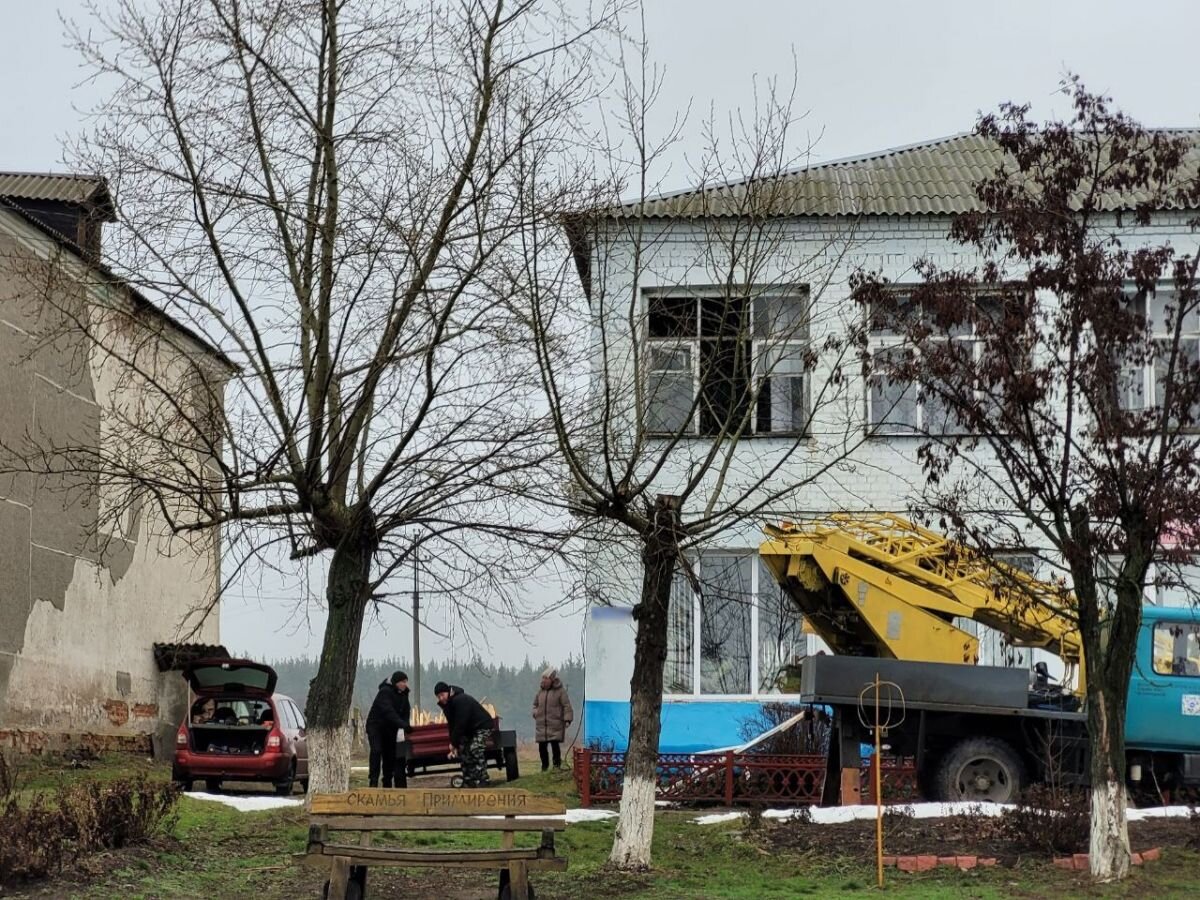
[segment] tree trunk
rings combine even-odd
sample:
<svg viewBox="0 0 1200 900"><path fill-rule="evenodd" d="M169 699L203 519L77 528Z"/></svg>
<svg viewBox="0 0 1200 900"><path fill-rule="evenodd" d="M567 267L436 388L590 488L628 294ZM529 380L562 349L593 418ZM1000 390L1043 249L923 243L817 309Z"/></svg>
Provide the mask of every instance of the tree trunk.
<svg viewBox="0 0 1200 900"><path fill-rule="evenodd" d="M1124 702L1114 702L1116 698L1107 696L1106 685L1088 689L1089 725L1091 736L1091 815L1089 853L1089 865L1092 876L1099 881L1120 880L1128 874L1130 863L1130 850L1126 814L1125 768L1124 739Z"/></svg>
<svg viewBox="0 0 1200 900"><path fill-rule="evenodd" d="M645 869L650 865L653 834L664 671L667 649L668 611L672 579L679 551L679 499L661 494L656 500L654 519L650 532L644 536L642 594L634 615L637 625L633 674L631 680L631 706L629 736L619 816L610 861L616 867L629 870Z"/></svg>
<svg viewBox="0 0 1200 900"><path fill-rule="evenodd" d="M328 613L318 671L311 683L306 706L307 741L310 771L309 797L318 792L341 792L349 787L351 735L349 715L357 666L362 625L370 592L369 574L375 546L368 535L347 534L335 549L330 565L326 593Z"/></svg>
<svg viewBox="0 0 1200 900"><path fill-rule="evenodd" d="M1089 866L1092 876L1099 881L1120 880L1128 874L1131 859L1126 814L1126 760L1124 731L1130 678L1136 653L1137 636L1140 625L1142 595L1140 585L1120 585L1117 591L1117 601L1110 618L1106 639L1102 635L1099 645L1087 660L1088 678L1088 721L1091 749L1091 818L1089 852Z"/></svg>

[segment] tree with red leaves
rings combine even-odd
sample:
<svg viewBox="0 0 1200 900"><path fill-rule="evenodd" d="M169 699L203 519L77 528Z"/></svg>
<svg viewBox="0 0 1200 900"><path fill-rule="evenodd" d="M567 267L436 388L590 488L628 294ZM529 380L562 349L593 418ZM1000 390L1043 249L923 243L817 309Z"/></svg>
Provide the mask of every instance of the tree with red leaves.
<svg viewBox="0 0 1200 900"><path fill-rule="evenodd" d="M863 356L871 378L897 395L939 411L939 427L927 427L919 452L927 478L923 510L961 538L992 552L1042 545L1073 589L1085 658L1082 673L1091 746L1091 872L1101 880L1121 879L1131 863L1126 818L1125 713L1145 590L1152 567L1180 563L1200 526L1200 309L1195 211L1200 207L1196 175L1200 133L1147 130L1071 77L1062 88L1073 101L1071 117L1039 126L1029 119L1029 107L1009 104L979 120L976 132L999 145L1005 161L975 185L979 209L954 220L950 236L974 257L974 267L948 269L925 260L917 265L920 285L901 291L871 273L858 276L856 297L903 338L900 350Z"/></svg>

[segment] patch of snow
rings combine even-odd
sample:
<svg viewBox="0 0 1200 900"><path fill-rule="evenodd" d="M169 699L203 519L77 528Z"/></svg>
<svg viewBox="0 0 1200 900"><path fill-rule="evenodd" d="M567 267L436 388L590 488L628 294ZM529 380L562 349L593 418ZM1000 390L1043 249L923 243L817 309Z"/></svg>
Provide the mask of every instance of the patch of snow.
<svg viewBox="0 0 1200 900"><path fill-rule="evenodd" d="M730 812L728 813L720 813L701 816L691 820L694 824L705 825L718 824L737 820L744 817L746 813L736 812Z"/></svg>
<svg viewBox="0 0 1200 900"><path fill-rule="evenodd" d="M567 810L566 815L520 815L511 817L517 820L526 819L545 819L564 820L569 824L594 821L600 821L617 818L619 813L610 810L577 808ZM479 815L471 818L484 819L501 819L510 817L497 815Z"/></svg>
<svg viewBox="0 0 1200 900"><path fill-rule="evenodd" d="M618 818L618 813L612 810L592 809L576 808L568 810L565 817L568 824L597 821L601 821Z"/></svg>
<svg viewBox="0 0 1200 900"><path fill-rule="evenodd" d="M655 803L656 808L673 808L678 806L677 801L656 800Z"/></svg>
<svg viewBox="0 0 1200 900"><path fill-rule="evenodd" d="M994 817L1001 815L1005 810L1014 808L1012 804L961 802L925 802L884 808L907 814L919 819L961 816ZM875 805L857 805L859 806L809 807L812 824L824 825L874 819L876 812ZM1191 811L1186 805L1143 809L1129 809L1128 821L1156 818L1188 817ZM700 816L691 820L694 824L707 825L734 821L744 817L745 812L728 812ZM784 821L803 816L803 808L765 809L763 818Z"/></svg>
<svg viewBox="0 0 1200 900"><path fill-rule="evenodd" d="M351 772L369 772L369 766L351 766L350 769Z"/></svg>
<svg viewBox="0 0 1200 900"><path fill-rule="evenodd" d="M216 794L203 792L188 792L183 795L191 799L221 803L243 812L255 812L302 805L304 801L300 798L290 798L266 796Z"/></svg>
<svg viewBox="0 0 1200 900"><path fill-rule="evenodd" d="M1167 806L1142 809L1128 809L1127 814L1128 821L1136 821L1153 818L1166 818L1187 817L1191 816L1191 808L1187 806Z"/></svg>

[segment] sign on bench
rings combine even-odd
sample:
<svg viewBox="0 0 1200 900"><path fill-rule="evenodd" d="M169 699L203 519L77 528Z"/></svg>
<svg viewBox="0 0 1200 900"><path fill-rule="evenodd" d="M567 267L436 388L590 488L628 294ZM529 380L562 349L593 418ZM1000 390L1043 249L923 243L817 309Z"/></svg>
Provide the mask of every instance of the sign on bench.
<svg viewBox="0 0 1200 900"><path fill-rule="evenodd" d="M311 822L305 862L329 869L328 897L332 900L359 899L366 897L366 873L369 866L491 868L501 870L501 898L530 900L529 872L535 870L561 870L567 867L567 859L555 855L554 832L565 830L565 806L561 801L513 789L360 789L338 794L313 795L311 806ZM497 849L465 850L436 850L372 845L373 834L385 831L460 831L499 831L502 845ZM533 848L514 848L516 832L541 832L541 844ZM357 844L346 839L344 832L359 832Z"/></svg>

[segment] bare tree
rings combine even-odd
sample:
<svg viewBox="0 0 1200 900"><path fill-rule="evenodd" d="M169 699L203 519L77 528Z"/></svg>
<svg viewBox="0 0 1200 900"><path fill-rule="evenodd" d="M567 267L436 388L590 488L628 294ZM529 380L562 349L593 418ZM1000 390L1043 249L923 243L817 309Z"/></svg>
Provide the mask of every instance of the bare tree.
<svg viewBox="0 0 1200 900"><path fill-rule="evenodd" d="M1200 517L1200 449L1194 436L1200 412L1200 359L1195 348L1200 312L1193 214L1198 205L1194 136L1146 130L1072 78L1063 88L1074 104L1072 118L1039 126L1028 118L1029 107L1009 105L980 119L977 132L1003 150L1003 162L976 185L979 211L956 219L950 234L979 260L974 268L950 271L922 262L918 287L899 289L873 276L863 277L858 296L876 318L904 337L902 348L864 357L875 367L871 377L939 410L947 426L928 436L919 452L929 479L924 509L992 553L1039 544L1048 549L1072 584L1084 654L1083 672L1091 747L1091 872L1106 881L1126 875L1130 859L1126 822L1125 711L1148 573L1153 563L1177 563L1194 544Z"/></svg>
<svg viewBox="0 0 1200 900"><path fill-rule="evenodd" d="M243 561L281 549L295 561L327 556L325 641L306 707L314 790L343 790L348 781L348 713L364 615L383 596L381 585L420 543L471 591L469 607L509 572L513 547L544 548L547 528L533 510L502 501L529 491L549 453L536 403L540 392L514 303L521 234L561 204L557 195L575 185L559 164L581 131L575 116L593 94L590 47L608 19L574 20L553 3L524 0L468 0L436 5L378 0L119 0L90 9L94 23L70 30L79 51L111 95L91 116L95 127L73 150L78 168L109 174L120 205L113 268L176 318L221 347L239 367L226 386L200 367L166 378L91 316L75 316L70 323L142 385L141 401L119 411L127 441L45 447L23 458L27 469L102 481L157 509L175 534L222 530Z"/></svg>
<svg viewBox="0 0 1200 900"><path fill-rule="evenodd" d="M856 403L842 383L844 366L856 366L852 322L819 303L853 237L819 230L799 240L793 230L795 165L807 154L793 152L794 94L770 85L752 112L731 117L727 133L710 120L695 171L697 187L672 200L669 212L650 198L649 174L678 135L678 128L657 144L647 136L646 114L660 86L659 75L647 73L644 44L641 76L628 76L621 87L621 144L634 149L626 177L636 199L568 215L565 228L576 268L549 265L560 234L531 234L530 265L538 268L530 329L559 450L569 474L570 508L585 524L594 542L588 552L589 588L601 603L613 594L637 595L632 701L620 816L610 860L616 867L639 868L650 864L657 762L672 586L678 572L704 592L687 554L741 528L754 534L766 518L791 513L807 487L830 474L864 437Z"/></svg>

